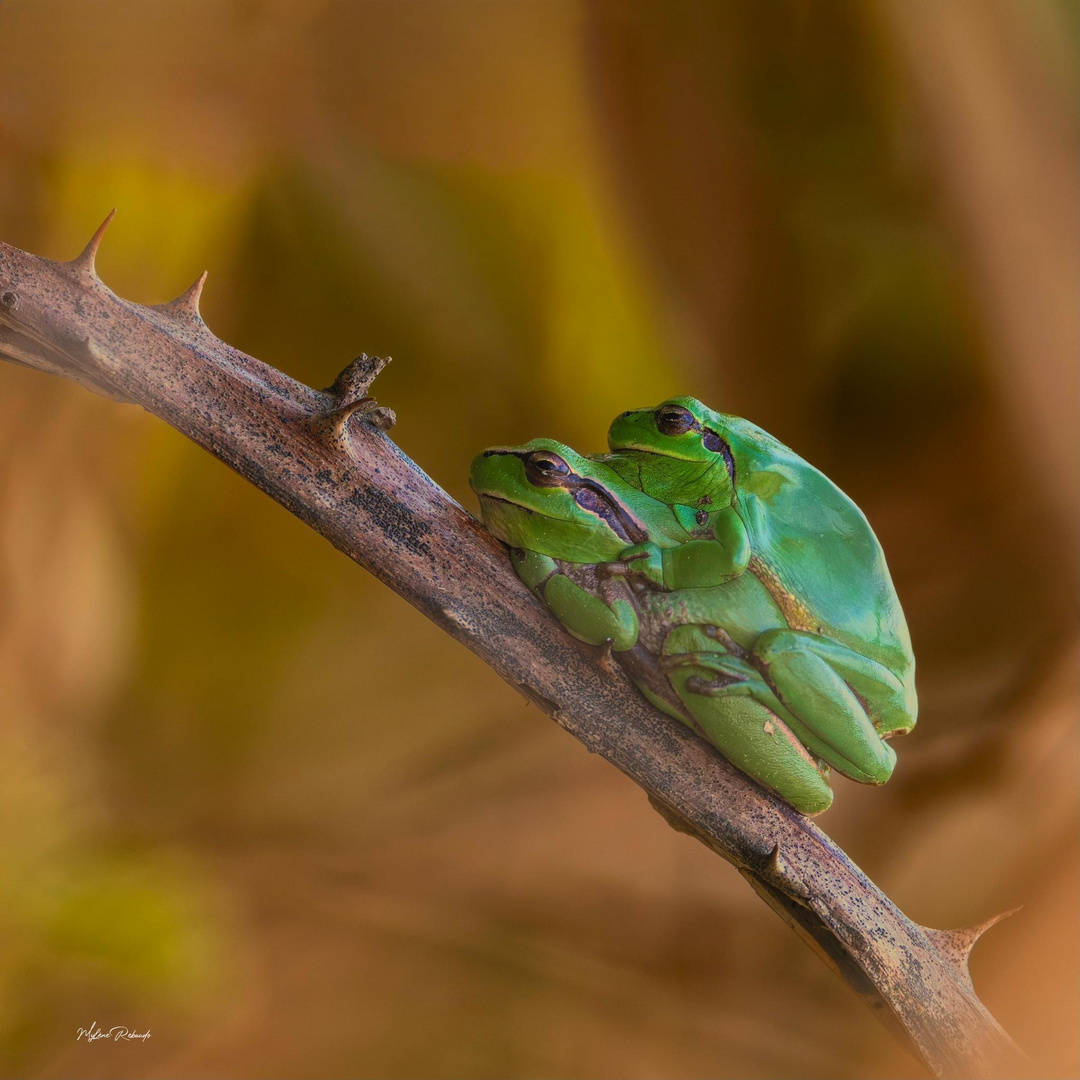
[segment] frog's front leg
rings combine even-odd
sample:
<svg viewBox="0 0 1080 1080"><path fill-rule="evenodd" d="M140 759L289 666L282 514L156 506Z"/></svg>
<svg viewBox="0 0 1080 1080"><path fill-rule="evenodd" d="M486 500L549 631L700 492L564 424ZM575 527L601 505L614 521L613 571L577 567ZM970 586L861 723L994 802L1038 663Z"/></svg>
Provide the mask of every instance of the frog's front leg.
<svg viewBox="0 0 1080 1080"><path fill-rule="evenodd" d="M909 731L914 723L914 693L885 667L832 640L807 632L781 629L764 632L754 644L754 656L782 702L814 736L807 747L846 775L862 782L880 784L889 779L895 764L895 754L882 737Z"/></svg>
<svg viewBox="0 0 1080 1080"><path fill-rule="evenodd" d="M621 553L617 561L603 564L603 573L609 576L636 576L665 591L715 587L726 583L742 574L746 570L747 560L742 558L743 553L711 539L691 539L669 548L662 548L652 542L644 542L628 548Z"/></svg>
<svg viewBox="0 0 1080 1080"><path fill-rule="evenodd" d="M573 636L589 644L598 645L610 641L615 652L631 649L637 643L639 623L633 606L626 598L616 597L609 602L587 591L560 571L555 560L535 552L515 550L512 554L512 561L521 579L540 596Z"/></svg>

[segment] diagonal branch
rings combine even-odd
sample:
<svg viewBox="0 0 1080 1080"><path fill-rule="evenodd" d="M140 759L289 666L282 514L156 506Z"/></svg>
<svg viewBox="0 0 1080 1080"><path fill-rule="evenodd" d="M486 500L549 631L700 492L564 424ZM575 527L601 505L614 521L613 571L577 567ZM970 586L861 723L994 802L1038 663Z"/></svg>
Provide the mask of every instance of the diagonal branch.
<svg viewBox="0 0 1080 1080"><path fill-rule="evenodd" d="M572 735L643 787L654 805L676 829L693 835L736 867L765 901L820 954L937 1075L979 1077L1022 1075L1027 1061L974 995L966 958L982 927L966 931L930 931L908 920L817 827L741 774L691 732L649 705L614 663L572 639L513 573L505 549L386 437L394 413L374 403L369 389L385 360L360 356L325 392L309 388L216 339L201 320L198 304L203 279L172 303L150 308L117 298L98 278L93 263L104 226L73 263L53 263L0 243L0 356L143 406L198 443L286 507L475 653Z"/></svg>

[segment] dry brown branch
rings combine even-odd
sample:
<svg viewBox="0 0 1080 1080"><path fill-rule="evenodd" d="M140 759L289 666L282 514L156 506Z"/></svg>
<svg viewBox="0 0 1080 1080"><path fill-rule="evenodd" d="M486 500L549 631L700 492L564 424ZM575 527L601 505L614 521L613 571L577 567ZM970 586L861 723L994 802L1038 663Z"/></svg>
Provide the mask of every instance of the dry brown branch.
<svg viewBox="0 0 1080 1080"><path fill-rule="evenodd" d="M673 826L696 837L735 866L765 901L835 969L938 1076L982 1077L1024 1075L1027 1061L978 1000L967 972L967 953L986 925L966 931L931 931L908 920L817 827L739 773L689 730L649 706L614 663L572 639L515 576L504 548L385 437L394 415L370 398L371 383L386 361L361 356L325 391L314 390L215 339L200 317L198 303L203 279L173 303L149 308L118 299L97 277L93 261L104 227L73 263L55 264L0 243L0 355L21 364L69 378L103 394L143 405L264 490L469 648L572 735L632 778Z"/></svg>

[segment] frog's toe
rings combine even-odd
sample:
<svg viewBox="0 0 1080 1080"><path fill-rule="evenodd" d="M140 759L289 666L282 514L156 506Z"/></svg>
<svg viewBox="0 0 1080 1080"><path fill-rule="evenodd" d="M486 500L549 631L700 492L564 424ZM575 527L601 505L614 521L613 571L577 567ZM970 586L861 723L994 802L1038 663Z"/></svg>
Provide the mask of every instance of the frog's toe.
<svg viewBox="0 0 1080 1080"><path fill-rule="evenodd" d="M894 770L896 762L896 752L883 740L878 739L876 745L869 743L863 753L853 753L849 750L844 755L849 759L843 766L836 767L851 778L863 783L879 785L889 780Z"/></svg>

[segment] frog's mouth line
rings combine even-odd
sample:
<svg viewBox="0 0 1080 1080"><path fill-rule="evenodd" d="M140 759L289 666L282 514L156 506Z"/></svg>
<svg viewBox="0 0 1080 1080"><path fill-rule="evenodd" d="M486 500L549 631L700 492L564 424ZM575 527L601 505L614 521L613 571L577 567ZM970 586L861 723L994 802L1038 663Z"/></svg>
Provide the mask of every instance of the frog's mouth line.
<svg viewBox="0 0 1080 1080"><path fill-rule="evenodd" d="M492 494L487 492L477 491L476 494L479 499L504 504L526 513L541 516L537 511L532 508L507 498L505 496Z"/></svg>
<svg viewBox="0 0 1080 1080"><path fill-rule="evenodd" d="M702 425L697 419L688 430L701 434L700 444L711 453L721 456L734 488L736 485L736 465L728 442L718 432ZM688 462L701 462L700 458L669 452L661 454L653 447L639 444L635 441L627 441L617 448L614 453L626 450L652 454Z"/></svg>
<svg viewBox="0 0 1080 1080"><path fill-rule="evenodd" d="M562 478L568 483L560 483L557 487L568 492L581 509L595 516L622 540L629 545L644 543L649 539L644 527L622 508L608 497L601 486L592 481L571 473ZM547 517L533 508L500 495L478 492L478 497L512 506L521 511L541 517Z"/></svg>

